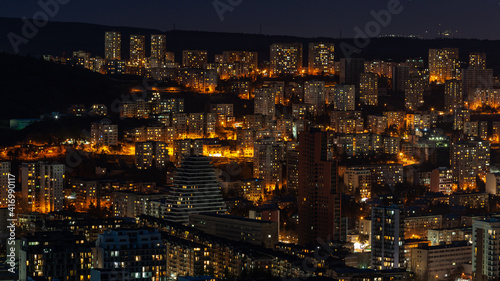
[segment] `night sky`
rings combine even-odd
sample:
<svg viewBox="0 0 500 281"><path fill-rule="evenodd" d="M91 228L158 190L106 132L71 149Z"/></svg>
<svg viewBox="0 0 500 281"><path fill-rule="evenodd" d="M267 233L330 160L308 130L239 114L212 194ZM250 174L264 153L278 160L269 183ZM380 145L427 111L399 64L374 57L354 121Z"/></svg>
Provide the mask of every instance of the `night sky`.
<svg viewBox="0 0 500 281"><path fill-rule="evenodd" d="M338 37L341 29L344 37L354 37L353 27L359 26L363 28L372 18L369 11L386 9L388 0L216 0L225 3L229 1L242 3L235 7L233 11L224 13L224 21L221 21L214 7L214 0L148 0L144 1L124 0L72 0L67 4L62 6L53 20L91 23L116 26L126 26L152 28L164 31L171 30L175 22L176 29L211 31L253 33L259 33L259 24L262 24L262 34L291 35L307 37ZM400 0L404 11L398 15L394 15L389 25L382 29L381 34L419 35L425 38L434 38L438 36L438 32L448 30L454 32L454 37L463 38L500 39L500 19L500 0ZM41 9L35 1L2 0L0 17L32 17L34 13Z"/></svg>

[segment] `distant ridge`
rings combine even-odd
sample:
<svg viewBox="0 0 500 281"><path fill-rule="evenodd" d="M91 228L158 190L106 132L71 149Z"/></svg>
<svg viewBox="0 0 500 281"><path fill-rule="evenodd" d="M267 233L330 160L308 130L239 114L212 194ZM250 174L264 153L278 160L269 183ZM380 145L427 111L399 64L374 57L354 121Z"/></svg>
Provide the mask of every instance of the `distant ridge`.
<svg viewBox="0 0 500 281"><path fill-rule="evenodd" d="M209 61L213 61L213 55L220 53L225 50L246 50L259 52L259 61L269 60L269 47L272 43L283 42L300 42L304 44L304 63L307 63L307 44L311 42L336 42L336 58L344 57L340 47L341 42L353 44L352 39L324 38L305 38L289 36L250 34L175 30L164 32L152 29L77 23L51 22L40 30L38 34L25 45L20 45L20 55L30 54L35 57L46 54L71 56L73 51L82 50L90 52L94 55L103 56L104 31L115 30L122 33L122 53L123 58L128 58L129 43L127 39L132 34L142 34L147 36L147 49L150 34L167 34L167 49L176 53L176 61L180 61L183 49L203 49L209 51ZM494 68L496 75L500 74L500 40L456 39L422 39L400 38L373 38L368 46L362 49L360 56L369 59L381 59L401 61L407 58L421 57L426 60L429 48L456 47L460 49L461 59L466 62L469 52L485 52L488 56L488 67ZM12 53L13 50L6 35L12 32L19 34L24 23L19 19L13 18L0 18L0 52Z"/></svg>

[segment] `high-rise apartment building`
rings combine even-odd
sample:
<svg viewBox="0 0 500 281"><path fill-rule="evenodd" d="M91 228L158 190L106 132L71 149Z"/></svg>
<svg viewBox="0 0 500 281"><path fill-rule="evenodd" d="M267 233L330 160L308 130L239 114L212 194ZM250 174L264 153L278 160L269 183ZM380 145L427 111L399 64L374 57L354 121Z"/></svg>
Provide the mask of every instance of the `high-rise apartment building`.
<svg viewBox="0 0 500 281"><path fill-rule="evenodd" d="M309 43L309 53L308 58L309 62L308 64L309 70L309 74L319 74L324 73L331 74L335 73L335 59L334 52L335 48L333 43Z"/></svg>
<svg viewBox="0 0 500 281"><path fill-rule="evenodd" d="M372 106L378 106L378 75L373 73L361 73L360 76L360 86L359 90L360 94L360 102L365 105Z"/></svg>
<svg viewBox="0 0 500 281"><path fill-rule="evenodd" d="M477 90L477 89L488 90L493 88L494 74L492 69L472 68L463 70L462 78L463 84L463 91L464 99L470 100L473 96Z"/></svg>
<svg viewBox="0 0 500 281"><path fill-rule="evenodd" d="M429 62L430 78L430 82L436 82L439 84L443 84L446 80L455 79L459 78L459 72L458 74L459 66L458 62L459 58L459 50L456 48L446 48L442 49L429 49Z"/></svg>
<svg viewBox="0 0 500 281"><path fill-rule="evenodd" d="M308 81L304 83L304 103L314 105L316 109L316 114L322 114L326 99L326 90L324 81Z"/></svg>
<svg viewBox="0 0 500 281"><path fill-rule="evenodd" d="M407 82L410 77L411 67L406 65L399 65L393 67L393 77L392 81L393 91L405 91Z"/></svg>
<svg viewBox="0 0 500 281"><path fill-rule="evenodd" d="M474 69L486 69L486 53L473 53L469 54L469 68Z"/></svg>
<svg viewBox="0 0 500 281"><path fill-rule="evenodd" d="M372 207L371 222L372 237L371 244L372 249L371 254L371 263L372 269L381 270L400 268L404 268L404 222L403 211L396 206L392 206L386 207Z"/></svg>
<svg viewBox="0 0 500 281"><path fill-rule="evenodd" d="M253 174L254 178L263 179L263 185L269 192L277 188L281 189L283 182L282 175L283 163L283 144L274 140L274 139L267 138L254 142Z"/></svg>
<svg viewBox="0 0 500 281"><path fill-rule="evenodd" d="M458 109L463 107L463 94L462 81L454 79L452 80L447 80L445 83L445 110L446 112L452 114Z"/></svg>
<svg viewBox="0 0 500 281"><path fill-rule="evenodd" d="M454 182L458 184L458 188L462 190L468 190L475 189L476 185L476 176L485 177L489 171L490 163L490 143L487 141L458 141L460 142L453 143L451 149L451 166L453 170L453 174Z"/></svg>
<svg viewBox="0 0 500 281"><path fill-rule="evenodd" d="M96 123L92 123L91 128L91 145L104 145L109 146L118 145L118 125L105 124L97 122Z"/></svg>
<svg viewBox="0 0 500 281"><path fill-rule="evenodd" d="M166 36L164 35L159 35L155 34L157 35L151 35L151 58L155 59L160 62L165 62L167 61L166 42Z"/></svg>
<svg viewBox="0 0 500 281"><path fill-rule="evenodd" d="M9 179L9 175L11 172L11 163L9 162L0 162L0 208L4 208L8 206L8 199Z"/></svg>
<svg viewBox="0 0 500 281"><path fill-rule="evenodd" d="M424 79L420 77L410 77L406 83L405 94L405 106L407 110L415 111L424 104L423 94L425 90Z"/></svg>
<svg viewBox="0 0 500 281"><path fill-rule="evenodd" d="M473 281L484 281L497 280L500 275L500 219L496 218L491 218L486 220L477 220L473 222L473 230L472 237L473 241L472 250L472 265Z"/></svg>
<svg viewBox="0 0 500 281"><path fill-rule="evenodd" d="M137 66L141 66L144 64L145 58L145 36L143 35L131 35L130 38L130 62L135 65Z"/></svg>
<svg viewBox="0 0 500 281"><path fill-rule="evenodd" d="M105 35L105 59L108 60L121 60L121 34L122 33L113 31L111 32L106 32Z"/></svg>
<svg viewBox="0 0 500 281"><path fill-rule="evenodd" d="M180 166L175 172L173 182L173 186L167 198L167 210L166 219L170 221L181 223L188 223L189 218L189 214L193 214L206 212L221 213L226 212L226 206L223 200L221 191L217 177L213 166L210 162L210 158L203 156L190 156L183 159Z"/></svg>
<svg viewBox="0 0 500 281"><path fill-rule="evenodd" d="M362 169L354 167L346 170L344 174L344 182L348 189L351 194L356 194L358 191L361 197L361 198L365 198L370 199L371 197L371 171L368 169Z"/></svg>
<svg viewBox="0 0 500 281"><path fill-rule="evenodd" d="M224 51L222 55L223 63L234 65L240 64L247 68L250 71L256 70L258 67L258 53L256 52L240 51Z"/></svg>
<svg viewBox="0 0 500 281"><path fill-rule="evenodd" d="M270 74L273 76L285 75L290 74L298 74L302 72L303 60L303 48L301 43L277 43L271 45L270 51L271 65Z"/></svg>
<svg viewBox="0 0 500 281"><path fill-rule="evenodd" d="M338 193L338 178L337 163L328 159L327 134L316 129L312 129L308 132L301 132L299 136L299 185L298 190L299 234L299 244L317 243L317 239L342 241L342 234L340 197Z"/></svg>
<svg viewBox="0 0 500 281"><path fill-rule="evenodd" d="M333 87L327 88L327 101L329 105L333 103L334 110L345 111L351 111L355 110L355 97L356 89L354 85L346 85L338 84Z"/></svg>
<svg viewBox="0 0 500 281"><path fill-rule="evenodd" d="M275 112L276 93L274 89L266 87L267 88L260 88L255 90L254 107L254 114L258 114L266 116L270 116L274 119Z"/></svg>
<svg viewBox="0 0 500 281"><path fill-rule="evenodd" d="M387 117L386 116L368 115L367 120L367 127L370 133L379 134L383 134L388 127Z"/></svg>
<svg viewBox="0 0 500 281"><path fill-rule="evenodd" d="M22 163L21 168L22 197L24 202L23 207L27 212L34 212L47 213L62 210L64 206L63 204L64 196L63 192L64 182L65 165L61 164L51 164L44 162L37 162L35 163Z"/></svg>
<svg viewBox="0 0 500 281"><path fill-rule="evenodd" d="M160 169L164 169L169 161L169 157L168 153L167 144L163 142L155 141L157 142L136 142L135 147L135 164L138 169L148 169L153 168Z"/></svg>

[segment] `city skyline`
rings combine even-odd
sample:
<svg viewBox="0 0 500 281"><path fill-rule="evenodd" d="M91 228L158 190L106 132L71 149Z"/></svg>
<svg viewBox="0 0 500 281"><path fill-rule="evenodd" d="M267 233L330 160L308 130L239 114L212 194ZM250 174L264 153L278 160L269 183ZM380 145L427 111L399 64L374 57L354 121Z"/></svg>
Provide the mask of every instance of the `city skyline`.
<svg viewBox="0 0 500 281"><path fill-rule="evenodd" d="M64 0L41 0L21 12L33 12L33 18L0 18L0 59L0 189L0 280L17 281L104 281L125 280L164 281L281 281L285 280L358 281L491 281L500 279L500 40L452 39L461 36L495 36L494 14L500 3L489 0L474 4L470 1L354 0L273 1L228 0L136 3L129 0L101 3ZM150 27L149 29L60 22L70 17L74 21ZM175 30L163 31L152 28L166 25L167 21L176 22ZM314 38L335 30L341 38ZM266 36L270 25L275 33L307 36ZM352 24L353 38L342 29ZM260 34L244 34L258 25ZM2 15L16 15L20 10L10 9ZM185 31L191 27L215 32Z"/></svg>

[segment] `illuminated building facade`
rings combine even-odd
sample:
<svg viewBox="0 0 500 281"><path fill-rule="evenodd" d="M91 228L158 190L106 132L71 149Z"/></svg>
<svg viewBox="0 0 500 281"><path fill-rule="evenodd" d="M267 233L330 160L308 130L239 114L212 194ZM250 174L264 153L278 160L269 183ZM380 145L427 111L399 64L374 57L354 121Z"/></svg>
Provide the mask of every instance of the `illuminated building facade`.
<svg viewBox="0 0 500 281"><path fill-rule="evenodd" d="M473 281L486 281L498 279L500 275L500 219L491 218L487 220L477 220L473 222L473 228L472 265Z"/></svg>
<svg viewBox="0 0 500 281"><path fill-rule="evenodd" d="M415 239L427 238L428 229L438 229L442 228L443 219L442 215L425 215L423 216L418 216L406 217L404 218L405 238L408 239L417 238Z"/></svg>
<svg viewBox="0 0 500 281"><path fill-rule="evenodd" d="M476 176L485 177L489 171L490 163L490 144L486 141L460 141L453 144L451 150L451 164L453 171L454 182L458 184L458 188L462 190L470 190L476 188Z"/></svg>
<svg viewBox="0 0 500 281"><path fill-rule="evenodd" d="M335 57L334 55L335 47L333 43L310 43L309 46L309 56L308 54L309 61L308 65L309 69L309 74L314 75L323 73L327 74L331 74L335 73Z"/></svg>
<svg viewBox="0 0 500 281"><path fill-rule="evenodd" d="M327 96L327 101L329 105L333 104L334 110L345 111L351 111L355 110L355 96L356 90L354 85L335 85L334 87L330 87L326 88Z"/></svg>
<svg viewBox="0 0 500 281"><path fill-rule="evenodd" d="M263 181L260 179L246 179L248 180L243 180L239 182L241 184L240 187L244 197L248 200L253 202L257 202L264 196L264 192L265 188L263 186Z"/></svg>
<svg viewBox="0 0 500 281"><path fill-rule="evenodd" d="M434 127L437 121L437 116L432 113L426 112L417 112L415 113L407 114L405 115L406 127L412 131L416 131L416 132L429 130Z"/></svg>
<svg viewBox="0 0 500 281"><path fill-rule="evenodd" d="M458 63L459 57L459 50L455 48L446 48L442 49L429 49L429 61L430 79L430 83L435 82L439 84L443 84L446 80L455 79L459 78L458 74L459 67Z"/></svg>
<svg viewBox="0 0 500 281"><path fill-rule="evenodd" d="M165 62L167 61L166 42L166 35L151 35L151 59L155 59L159 62Z"/></svg>
<svg viewBox="0 0 500 281"><path fill-rule="evenodd" d="M465 241L461 241L448 245L429 246L425 244L421 244L416 248L411 249L411 270L416 273L416 277L422 280L442 280L450 276L452 272L465 265L470 264L471 260L471 256L472 246Z"/></svg>
<svg viewBox="0 0 500 281"><path fill-rule="evenodd" d="M371 268L377 270L383 270L397 268L403 268L405 259L404 258L404 216L402 210L395 206L388 207L372 207L371 220L372 223L371 228L372 232L371 237Z"/></svg>
<svg viewBox="0 0 500 281"><path fill-rule="evenodd" d="M453 189L453 170L448 168L441 167L433 170L431 176L431 187L430 187L432 192L440 192L449 195L452 193Z"/></svg>
<svg viewBox="0 0 500 281"><path fill-rule="evenodd" d="M493 69L479 69L475 68L473 69L464 69L462 77L463 85L463 89L464 99L469 99L469 101L478 89L487 91L493 89Z"/></svg>
<svg viewBox="0 0 500 281"><path fill-rule="evenodd" d="M243 63L248 64L249 69L254 70L256 70L258 66L258 54L257 52L235 51L224 51L222 56L223 58L223 62L226 63L232 64L237 63Z"/></svg>
<svg viewBox="0 0 500 281"><path fill-rule="evenodd" d="M373 73L363 73L360 77L360 89L359 87L360 99L361 104L369 106L378 106L378 75Z"/></svg>
<svg viewBox="0 0 500 281"><path fill-rule="evenodd" d="M213 166L210 162L210 158L203 156L189 156L182 160L180 167L175 172L173 182L173 186L167 198L167 212L166 219L170 221L181 223L188 223L189 214L193 214L205 212L222 213L226 212L226 206L223 200L221 191L217 177Z"/></svg>
<svg viewBox="0 0 500 281"><path fill-rule="evenodd" d="M446 112L451 114L453 113L458 109L463 107L463 92L462 81L454 79L452 80L447 80L445 83L445 110Z"/></svg>
<svg viewBox="0 0 500 281"><path fill-rule="evenodd" d="M133 280L151 280L166 281L166 250L161 239L161 235L157 230L139 229L118 229L108 231L99 235L95 245L92 249L92 268L97 269L113 269L126 271Z"/></svg>
<svg viewBox="0 0 500 281"><path fill-rule="evenodd" d="M90 57L91 59L91 54L82 50L77 51L73 52L73 56L74 64L77 66L83 67L87 69L91 69L91 65Z"/></svg>
<svg viewBox="0 0 500 281"><path fill-rule="evenodd" d="M473 53L469 54L469 68L474 69L486 69L486 53Z"/></svg>
<svg viewBox="0 0 500 281"><path fill-rule="evenodd" d="M121 60L121 33L112 31L113 32L106 32L105 35L105 59L108 60Z"/></svg>
<svg viewBox="0 0 500 281"><path fill-rule="evenodd" d="M468 101L468 109L475 110L481 110L482 107L488 106L492 108L496 108L500 106L500 90L491 88L487 89L476 88L473 92L469 92Z"/></svg>
<svg viewBox="0 0 500 281"><path fill-rule="evenodd" d="M333 111L330 115L330 126L334 132L347 134L364 133L364 121L361 114L361 111Z"/></svg>
<svg viewBox="0 0 500 281"><path fill-rule="evenodd" d="M118 125L105 124L99 123L92 123L91 128L91 145L102 145L111 146L118 145Z"/></svg>
<svg viewBox="0 0 500 281"><path fill-rule="evenodd" d="M245 77L250 75L258 70L258 52L236 51L224 51L222 55L216 55L215 64L221 79L228 79L232 77Z"/></svg>
<svg viewBox="0 0 500 281"><path fill-rule="evenodd" d="M184 158L189 156L192 155L203 155L203 140L201 139L179 139L174 141L174 157L175 161L179 164Z"/></svg>
<svg viewBox="0 0 500 281"><path fill-rule="evenodd" d="M83 235L75 235L71 232L67 231L50 231L45 232L38 232L24 236L21 240L19 255L19 280L35 280L38 278L47 278L60 280L75 281L90 280L90 272L92 264L92 257L91 246Z"/></svg>
<svg viewBox="0 0 500 281"><path fill-rule="evenodd" d="M4 208L8 206L8 197L9 175L11 172L11 163L9 162L0 162L0 208Z"/></svg>
<svg viewBox="0 0 500 281"><path fill-rule="evenodd" d="M456 130L464 130L466 121L467 122L470 122L471 117L471 113L470 110L461 108L457 110L456 109L454 116L454 120L453 129Z"/></svg>
<svg viewBox="0 0 500 281"><path fill-rule="evenodd" d="M89 111L89 115L96 116L106 116L107 114L107 107L103 104L93 104L90 109Z"/></svg>
<svg viewBox="0 0 500 281"><path fill-rule="evenodd" d="M143 35L131 35L130 38L130 62L134 65L138 66L142 66L144 64L145 56L145 36Z"/></svg>
<svg viewBox="0 0 500 281"><path fill-rule="evenodd" d="M138 169L148 169L153 168L160 169L164 169L169 161L169 157L168 153L167 144L163 142L137 142L135 145L135 164Z"/></svg>
<svg viewBox="0 0 500 281"><path fill-rule="evenodd" d="M283 182L282 176L283 148L283 144L272 139L266 138L254 143L253 174L254 178L262 179L264 187L268 190L273 190L277 188L281 189Z"/></svg>
<svg viewBox="0 0 500 281"><path fill-rule="evenodd" d="M209 271L212 267L210 264L209 247L202 244L193 242L168 235L165 240L166 248L166 255L167 275L169 278L180 276L199 276Z"/></svg>
<svg viewBox="0 0 500 281"><path fill-rule="evenodd" d="M317 111L315 114L318 115L322 113L323 111L326 99L326 90L324 81L307 81L304 85L304 103L314 105Z"/></svg>
<svg viewBox="0 0 500 281"><path fill-rule="evenodd" d="M179 70L177 81L187 87L199 92L204 93L213 93L219 82L219 77L217 71L212 69L188 68Z"/></svg>
<svg viewBox="0 0 500 281"><path fill-rule="evenodd" d="M184 50L183 53L182 62L182 66L186 68L192 68L203 69L208 62L208 58L207 51L203 50Z"/></svg>
<svg viewBox="0 0 500 281"><path fill-rule="evenodd" d="M388 185L389 186L394 186L399 183L403 182L403 164L373 164L375 165L357 166L357 168L370 170L372 175L372 185L376 184L382 186Z"/></svg>
<svg viewBox="0 0 500 281"><path fill-rule="evenodd" d="M264 81L262 88L267 88L274 92L275 96L275 104L281 104L286 105L284 93L285 86L285 82L283 81Z"/></svg>
<svg viewBox="0 0 500 281"><path fill-rule="evenodd" d="M124 74L126 71L126 62L122 60L107 60L105 66L105 73L108 74L114 75L117 74Z"/></svg>
<svg viewBox="0 0 500 281"><path fill-rule="evenodd" d="M370 133L379 134L383 134L388 127L387 117L383 116L369 115L367 118L367 127Z"/></svg>
<svg viewBox="0 0 500 281"><path fill-rule="evenodd" d="M403 111L388 111L383 113L387 118L388 127L392 127L393 126L398 129L400 129L404 127L405 123L405 116L407 114Z"/></svg>
<svg viewBox="0 0 500 281"><path fill-rule="evenodd" d="M64 196L63 192L64 182L65 165L61 164L49 164L45 162L39 162L35 163L22 163L21 168L21 176L23 205L27 212L36 212L45 213L63 210L63 202Z"/></svg>
<svg viewBox="0 0 500 281"><path fill-rule="evenodd" d="M87 210L91 205L99 206L100 197L99 196L100 186L97 181L93 180L76 179L68 178L68 184L73 192L75 193L76 199L74 204L77 211L81 211L83 212Z"/></svg>
<svg viewBox="0 0 500 281"><path fill-rule="evenodd" d="M255 90L254 107L254 114L258 114L272 117L274 120L275 112L275 96L276 94L273 88L260 88Z"/></svg>
<svg viewBox="0 0 500 281"><path fill-rule="evenodd" d="M272 44L270 50L271 65L270 66L271 75L275 76L291 74L299 74L302 72L303 62L303 48L301 43L278 43L276 44Z"/></svg>
<svg viewBox="0 0 500 281"><path fill-rule="evenodd" d="M345 171L344 176L344 183L348 188L351 194L355 194L357 190L362 198L366 198L371 199L371 171L366 169L354 168L350 168Z"/></svg>
<svg viewBox="0 0 500 281"><path fill-rule="evenodd" d="M374 73L378 75L379 77L383 77L392 78L393 76L393 66L396 64L393 62L387 62L380 60L375 60L373 61L366 61L365 64L365 73Z"/></svg>
<svg viewBox="0 0 500 281"><path fill-rule="evenodd" d="M416 110L424 104L423 94L425 89L425 83L423 78L419 77L410 77L406 84L405 95L405 106L407 110L414 111Z"/></svg>
<svg viewBox="0 0 500 281"><path fill-rule="evenodd" d="M495 121L493 122L492 123L492 142L497 143L499 143L500 141L500 121Z"/></svg>
<svg viewBox="0 0 500 281"><path fill-rule="evenodd" d="M400 150L400 138L398 137L385 137L383 138L384 144L384 153L390 155L394 155L399 154Z"/></svg>

